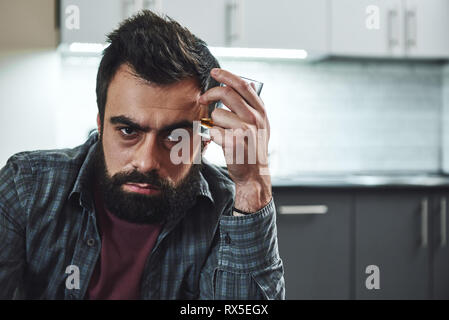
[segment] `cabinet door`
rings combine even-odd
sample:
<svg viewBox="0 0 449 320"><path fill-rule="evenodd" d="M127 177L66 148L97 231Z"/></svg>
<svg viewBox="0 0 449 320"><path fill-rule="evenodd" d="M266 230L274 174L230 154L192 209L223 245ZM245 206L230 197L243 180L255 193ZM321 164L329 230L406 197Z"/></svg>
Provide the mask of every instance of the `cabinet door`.
<svg viewBox="0 0 449 320"><path fill-rule="evenodd" d="M399 56L404 54L402 42L403 41L402 6L401 0L331 0L331 54L336 55L379 57Z"/></svg>
<svg viewBox="0 0 449 320"><path fill-rule="evenodd" d="M225 0L191 0L187 1L183 0L162 0L162 12L175 19L182 25L186 27L194 34L206 42L209 46L225 46L225 29L226 25L225 18L226 11Z"/></svg>
<svg viewBox="0 0 449 320"><path fill-rule="evenodd" d="M227 17L228 31L228 44L234 47L265 48L292 49L304 49L311 53L321 54L328 53L328 4L327 0L297 0L293 1L289 0L279 0L275 1L267 0L236 0L232 1L228 1Z"/></svg>
<svg viewBox="0 0 449 320"><path fill-rule="evenodd" d="M286 299L350 299L351 272L350 237L351 195L339 192L321 191L307 191L300 188L279 188L273 188L274 200L276 205L279 248L285 271Z"/></svg>
<svg viewBox="0 0 449 320"><path fill-rule="evenodd" d="M410 57L425 58L449 58L449 1L445 0L405 0L404 12L405 42L406 55Z"/></svg>
<svg viewBox="0 0 449 320"><path fill-rule="evenodd" d="M106 35L114 30L125 16L125 3L120 0L61 0L60 11L61 39L63 43L71 43L75 42L90 43L105 43L106 39Z"/></svg>
<svg viewBox="0 0 449 320"><path fill-rule="evenodd" d="M432 252L433 257L432 261L433 267L433 299L442 299L446 300L449 299L449 246L447 233L449 229L448 209L449 203L449 192L437 194L434 198L432 217L433 222L432 223L432 241L433 239L432 247L433 251Z"/></svg>
<svg viewBox="0 0 449 320"><path fill-rule="evenodd" d="M430 241L428 232L431 201L425 192L410 190L405 191L387 190L359 192L356 195L355 207L356 245L356 298L361 299L429 299L429 251ZM373 265L379 269L378 277L370 270L366 269ZM379 289L369 286L376 281L376 276L379 281Z"/></svg>

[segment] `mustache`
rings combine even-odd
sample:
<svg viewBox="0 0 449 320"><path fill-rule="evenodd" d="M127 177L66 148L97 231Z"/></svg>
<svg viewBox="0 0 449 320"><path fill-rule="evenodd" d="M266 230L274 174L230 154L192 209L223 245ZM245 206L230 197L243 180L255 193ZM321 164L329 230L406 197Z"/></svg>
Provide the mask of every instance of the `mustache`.
<svg viewBox="0 0 449 320"><path fill-rule="evenodd" d="M157 172L153 170L146 173L142 173L136 170L130 172L122 172L114 174L111 179L113 184L117 186L120 186L127 183L142 183L149 184L157 188L165 188L170 186L168 182L165 179L161 178Z"/></svg>

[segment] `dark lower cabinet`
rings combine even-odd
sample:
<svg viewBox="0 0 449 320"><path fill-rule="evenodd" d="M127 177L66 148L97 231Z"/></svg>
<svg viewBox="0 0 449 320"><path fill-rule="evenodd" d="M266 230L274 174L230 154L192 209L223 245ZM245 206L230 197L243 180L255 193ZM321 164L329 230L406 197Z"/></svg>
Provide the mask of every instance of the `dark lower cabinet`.
<svg viewBox="0 0 449 320"><path fill-rule="evenodd" d="M449 204L449 192L437 192L433 198L432 223L431 235L432 243L431 259L432 271L432 298L440 300L442 299L447 300L449 299L449 244L447 234L449 227L449 222L447 217Z"/></svg>
<svg viewBox="0 0 449 320"><path fill-rule="evenodd" d="M287 299L349 299L351 292L351 235L350 231L351 225L351 210L352 196L343 192L330 192L301 190L300 188L273 188L274 199L276 204L279 247L280 253L284 263Z"/></svg>
<svg viewBox="0 0 449 320"><path fill-rule="evenodd" d="M355 245L356 299L428 299L430 295L430 241L428 229L430 214L430 196L425 192L417 191L368 190L356 193L355 200ZM378 277L379 283L378 289L369 284L375 281L369 276ZM369 266L374 266L379 269L376 276L372 270Z"/></svg>
<svg viewBox="0 0 449 320"><path fill-rule="evenodd" d="M449 207L449 191L447 187L435 188L426 187L362 188L336 188L331 190L325 188L273 187L273 194L276 205L279 247L281 257L285 263L286 299L449 299L449 241L447 233L449 229L448 211Z"/></svg>

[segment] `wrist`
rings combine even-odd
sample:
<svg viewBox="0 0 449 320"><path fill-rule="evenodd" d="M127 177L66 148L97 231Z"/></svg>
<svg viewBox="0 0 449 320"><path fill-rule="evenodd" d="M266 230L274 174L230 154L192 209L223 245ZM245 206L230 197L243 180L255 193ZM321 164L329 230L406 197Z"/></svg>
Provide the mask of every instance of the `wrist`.
<svg viewBox="0 0 449 320"><path fill-rule="evenodd" d="M267 205L270 201L272 197L271 186L271 180L269 176L257 181L248 181L243 184L236 184L235 189L235 197L234 208L241 212L248 213L253 213L258 211Z"/></svg>

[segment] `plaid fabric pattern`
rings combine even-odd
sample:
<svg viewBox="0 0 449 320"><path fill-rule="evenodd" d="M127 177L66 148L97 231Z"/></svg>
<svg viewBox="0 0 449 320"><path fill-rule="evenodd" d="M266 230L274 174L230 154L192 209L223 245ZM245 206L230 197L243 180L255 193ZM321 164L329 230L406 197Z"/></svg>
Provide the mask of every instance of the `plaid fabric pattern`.
<svg viewBox="0 0 449 320"><path fill-rule="evenodd" d="M101 241L96 224L95 210L91 188L93 151L98 141L98 132L93 132L84 144L72 149L44 150L23 152L13 155L0 171L0 298L43 299L83 299L100 252ZM141 299L285 299L285 290L283 265L278 253L275 206L273 200L261 210L250 215L232 216L235 188L225 169L206 163L201 171L201 185L195 206L186 212L176 220L164 225L153 249L147 260L141 282ZM74 276L79 280L79 286L73 284Z"/></svg>

